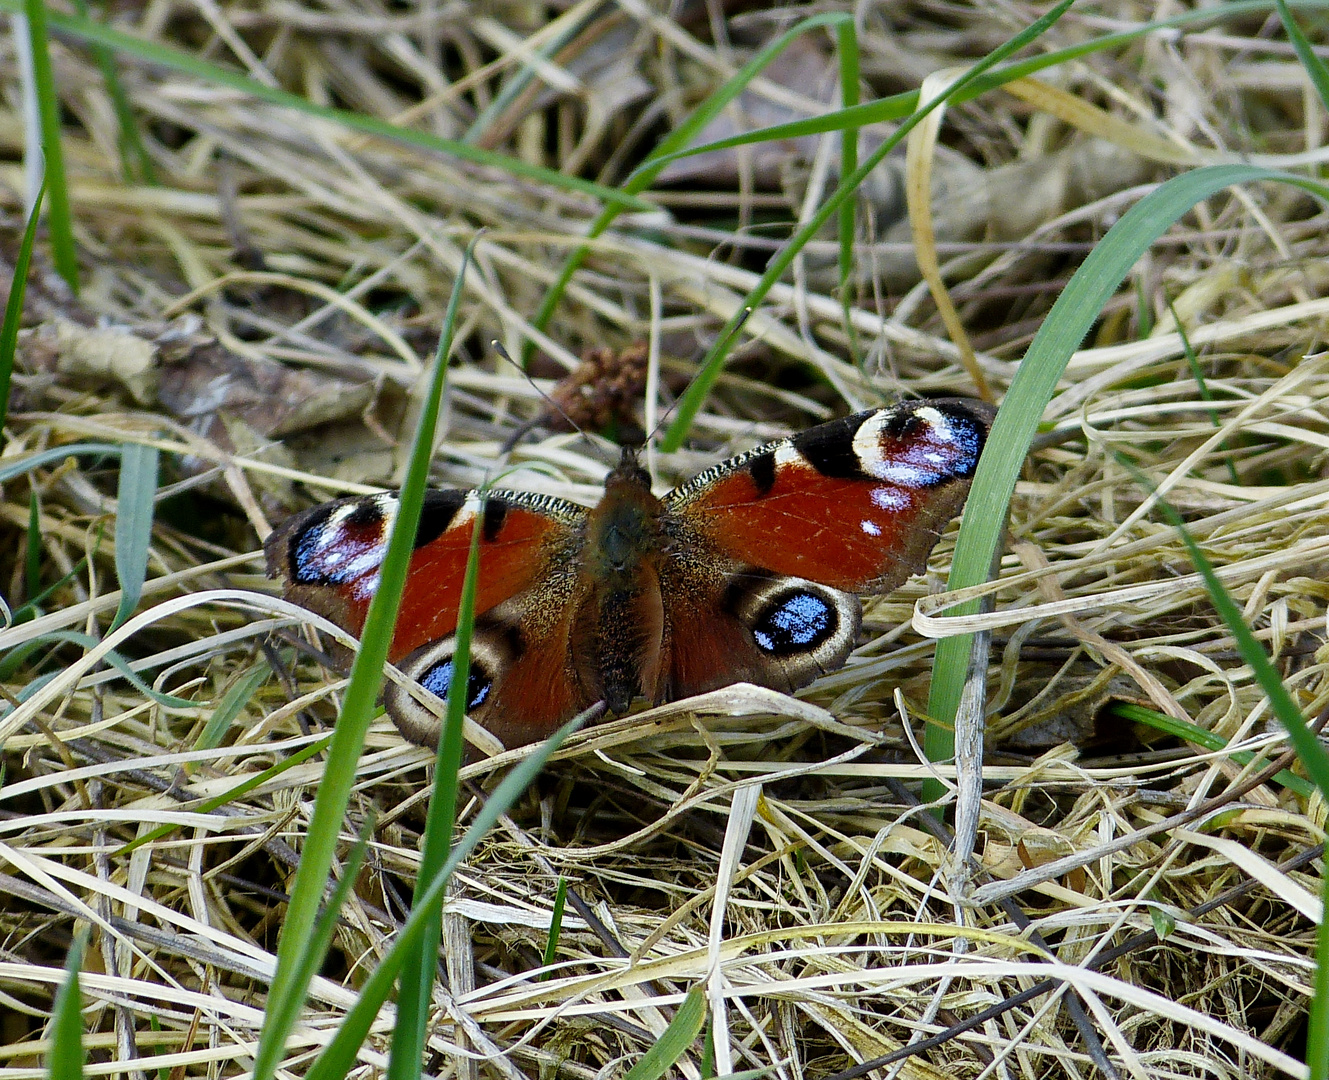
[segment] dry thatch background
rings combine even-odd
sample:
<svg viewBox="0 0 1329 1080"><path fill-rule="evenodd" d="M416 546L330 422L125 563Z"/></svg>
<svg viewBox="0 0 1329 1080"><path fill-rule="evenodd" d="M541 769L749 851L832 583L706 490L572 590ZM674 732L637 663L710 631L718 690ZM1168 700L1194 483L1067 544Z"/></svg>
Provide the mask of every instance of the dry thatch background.
<svg viewBox="0 0 1329 1080"><path fill-rule="evenodd" d="M659 723L624 720L578 736L470 861L456 887L428 1071L438 1075L618 1077L652 1044L687 989L722 971L734 1068L821 1079L933 1033L1051 976L1078 1001L1120 1076L1236 1078L1287 1074L1258 1044L1301 1054L1315 925L1324 804L1268 780L1201 820L1149 832L1169 816L1241 787L1237 748L1278 755L1281 735L1173 533L1113 454L1124 450L1187 517L1308 716L1325 709L1329 411L1325 209L1289 187L1216 196L1154 247L1073 361L1016 494L996 613L977 904L960 905L944 846L905 798L928 773L917 753L933 646L909 625L915 603L945 582L953 531L922 578L867 607L866 642L847 667L789 701L741 695L707 713L667 709ZM485 479L504 439L541 408L537 390L485 346L496 337L516 356L547 285L597 207L586 197L362 134L132 61L120 66L161 186L122 181L112 106L87 51L54 45L85 287L75 300L44 266L30 284L6 459L79 441L145 440L165 451L142 627L113 641L147 682L198 707L167 710L70 641L0 660L11 702L43 674L63 675L1 719L0 858L0 1080L37 1076L54 984L78 921L96 925L84 985L91 1075L232 1076L248 1069L288 886L321 767L307 762L208 815L197 804L290 754L335 718L340 681L284 644L265 655L270 615L204 590L271 590L256 551L271 522L316 500L391 483L401 467L416 388L466 241L486 226L464 300L437 482L462 487ZM308 96L613 184L694 104L791 18L718 5L582 4L557 16L534 4L152 3L118 8L117 23ZM1276 23L1258 12L1185 35L1151 35L1047 74L1061 89L1117 118L1116 141L1097 141L1013 95L996 92L948 112L932 162L939 251L959 313L998 396L1058 289L1104 229L1169 168L1155 151L1324 157L1325 115ZM584 348L647 345L651 428L780 241L835 180L836 158L815 140L684 162L650 193L660 212L626 216L597 246L541 341L540 376L566 372ZM840 319L832 236L813 246L754 319L682 453L653 461L664 486L761 439L903 394L976 391L917 276L902 210L903 158L893 158L861 200L855 362ZM0 582L12 608L29 599L28 520L35 493L40 532L41 619L5 632L10 647L43 629L103 635L115 610L113 461L57 462L3 484ZM377 813L371 852L286 1065L298 1074L386 945L411 895L429 758L382 720L372 729L345 837ZM1004 42L1038 13L1022 5L917 3L860 10L865 93L893 94ZM1100 1075L1061 995L1042 995L879 1076L1048 1078ZM828 36L792 48L725 123L761 126L822 111L834 95ZM612 454L543 428L519 445L506 483L592 502ZM11 261L22 222L21 130L12 38L0 36L0 257ZM1109 15L1073 9L1043 43L1058 48L1160 12L1111 4ZM1120 701L1184 718L1230 742L1219 754L1123 719ZM568 909L553 977L537 981L559 874L595 918ZM747 844L721 860L731 804L757 781L762 791ZM220 749L192 753L203 727L236 686L243 702ZM1024 871L1016 896L1050 955L995 902L995 885ZM462 823L511 757L469 765ZM115 851L141 831L169 820L179 831L126 857ZM365 1076L379 1068L392 1018L386 1011L363 1057ZM1167 304L1188 332L1213 401L1205 402ZM1094 969L1098 954L1151 930L1164 936ZM709 947L715 903L725 903L721 946ZM699 1076L700 1044L676 1075Z"/></svg>

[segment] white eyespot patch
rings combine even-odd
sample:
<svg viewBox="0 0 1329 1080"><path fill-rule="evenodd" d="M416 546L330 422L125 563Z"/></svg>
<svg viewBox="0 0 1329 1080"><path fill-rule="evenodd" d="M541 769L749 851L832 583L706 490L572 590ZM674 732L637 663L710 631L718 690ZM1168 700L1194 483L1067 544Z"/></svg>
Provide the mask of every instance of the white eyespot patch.
<svg viewBox="0 0 1329 1080"><path fill-rule="evenodd" d="M888 427L901 421L898 413L887 410L868 418L858 429L853 438L853 449L864 473L907 490L928 488L958 477L967 477L972 474L981 442L980 432L963 416L948 416L940 409L930 406L920 406L912 412L912 430L902 438L888 434Z"/></svg>
<svg viewBox="0 0 1329 1080"><path fill-rule="evenodd" d="M338 507L322 522L311 527L295 541L292 551L292 575L299 582L324 584L352 584L355 598L362 600L371 597L379 581L378 568L382 560L388 535L397 512L396 495L385 493Z"/></svg>
<svg viewBox="0 0 1329 1080"><path fill-rule="evenodd" d="M869 496L874 505L885 511L892 512L900 512L910 508L912 501L908 491L895 487L874 487L871 491Z"/></svg>

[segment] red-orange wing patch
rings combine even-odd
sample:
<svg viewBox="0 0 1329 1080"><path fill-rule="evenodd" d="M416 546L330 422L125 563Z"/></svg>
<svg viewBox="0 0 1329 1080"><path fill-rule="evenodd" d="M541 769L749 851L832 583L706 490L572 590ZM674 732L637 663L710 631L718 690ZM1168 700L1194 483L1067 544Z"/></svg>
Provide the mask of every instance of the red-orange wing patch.
<svg viewBox="0 0 1329 1080"><path fill-rule="evenodd" d="M786 440L760 447L703 473L668 496L665 503L708 545L732 561L819 582L844 591L887 592L922 567L941 529L962 507L994 410L980 402L952 399L906 403L833 421Z"/></svg>
<svg viewBox="0 0 1329 1080"><path fill-rule="evenodd" d="M286 576L288 597L359 635L375 588L397 502L393 493L326 503L282 524L266 543L269 574ZM428 491L389 657L395 662L422 645L451 634L456 626L461 587L476 513L480 505L474 494L457 491ZM476 613L481 614L543 579L552 560L569 558L585 508L558 499L522 493L493 492L484 500Z"/></svg>

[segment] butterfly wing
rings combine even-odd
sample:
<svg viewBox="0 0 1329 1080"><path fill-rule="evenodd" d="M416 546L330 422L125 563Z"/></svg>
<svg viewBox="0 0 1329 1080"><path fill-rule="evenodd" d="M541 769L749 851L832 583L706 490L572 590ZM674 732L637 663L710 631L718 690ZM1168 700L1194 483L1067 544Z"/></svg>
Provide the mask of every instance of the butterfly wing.
<svg viewBox="0 0 1329 1080"><path fill-rule="evenodd" d="M792 690L841 665L853 647L862 614L855 592L886 593L923 568L941 530L962 506L995 410L979 401L948 399L905 403L850 416L755 449L707 471L665 497L672 537L671 581L667 590L670 662L660 696L675 698L741 680Z"/></svg>
<svg viewBox="0 0 1329 1080"><path fill-rule="evenodd" d="M429 491L426 496L389 659L440 697L446 697L451 671L460 594L476 513L482 514L472 671L467 693L471 716L511 746L538 738L587 705L569 658L568 641L578 579L575 568L586 509L570 502L528 493L491 492L482 502L474 492ZM286 596L357 634L362 632L397 507L397 495L388 493L324 504L284 522L266 541L269 575L286 577ZM436 746L438 723L433 713L394 683L384 694L387 708L404 735L417 742Z"/></svg>

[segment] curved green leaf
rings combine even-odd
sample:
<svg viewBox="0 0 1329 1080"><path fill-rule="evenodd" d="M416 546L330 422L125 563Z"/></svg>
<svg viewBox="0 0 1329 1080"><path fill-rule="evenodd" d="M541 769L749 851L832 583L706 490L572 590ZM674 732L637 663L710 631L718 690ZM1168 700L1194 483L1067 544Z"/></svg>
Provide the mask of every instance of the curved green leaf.
<svg viewBox="0 0 1329 1080"><path fill-rule="evenodd" d="M86 929L76 935L70 948L65 967L66 977L57 994L53 1010L51 1029L51 1050L48 1058L47 1071L48 1080L82 1080L84 1060L83 1033L79 973L88 935Z"/></svg>
<svg viewBox="0 0 1329 1080"><path fill-rule="evenodd" d="M1034 433L1069 360L1137 260L1173 224L1197 204L1229 186L1261 180L1276 180L1300 186L1325 200L1329 193L1320 185L1268 169L1245 165L1222 165L1198 169L1173 178L1152 191L1117 221L1076 271L1049 312L1024 357L995 420L965 508L947 587L956 590L984 583L1005 526L1007 508ZM939 640L929 700L925 747L930 761L946 760L954 754L953 726L972 643L971 634ZM930 780L923 790L928 801L941 797L940 785ZM948 610L956 616L977 612L977 600Z"/></svg>
<svg viewBox="0 0 1329 1080"><path fill-rule="evenodd" d="M704 993L701 987L692 987L669 1024L654 1046L625 1074L623 1080L657 1080L676 1064L693 1044L705 1021L706 1005Z"/></svg>
<svg viewBox="0 0 1329 1080"><path fill-rule="evenodd" d="M122 448L115 527L115 563L121 591L121 599L111 626L112 630L119 626L132 614L138 603L146 577L158 475L158 451L153 447L131 443Z"/></svg>

